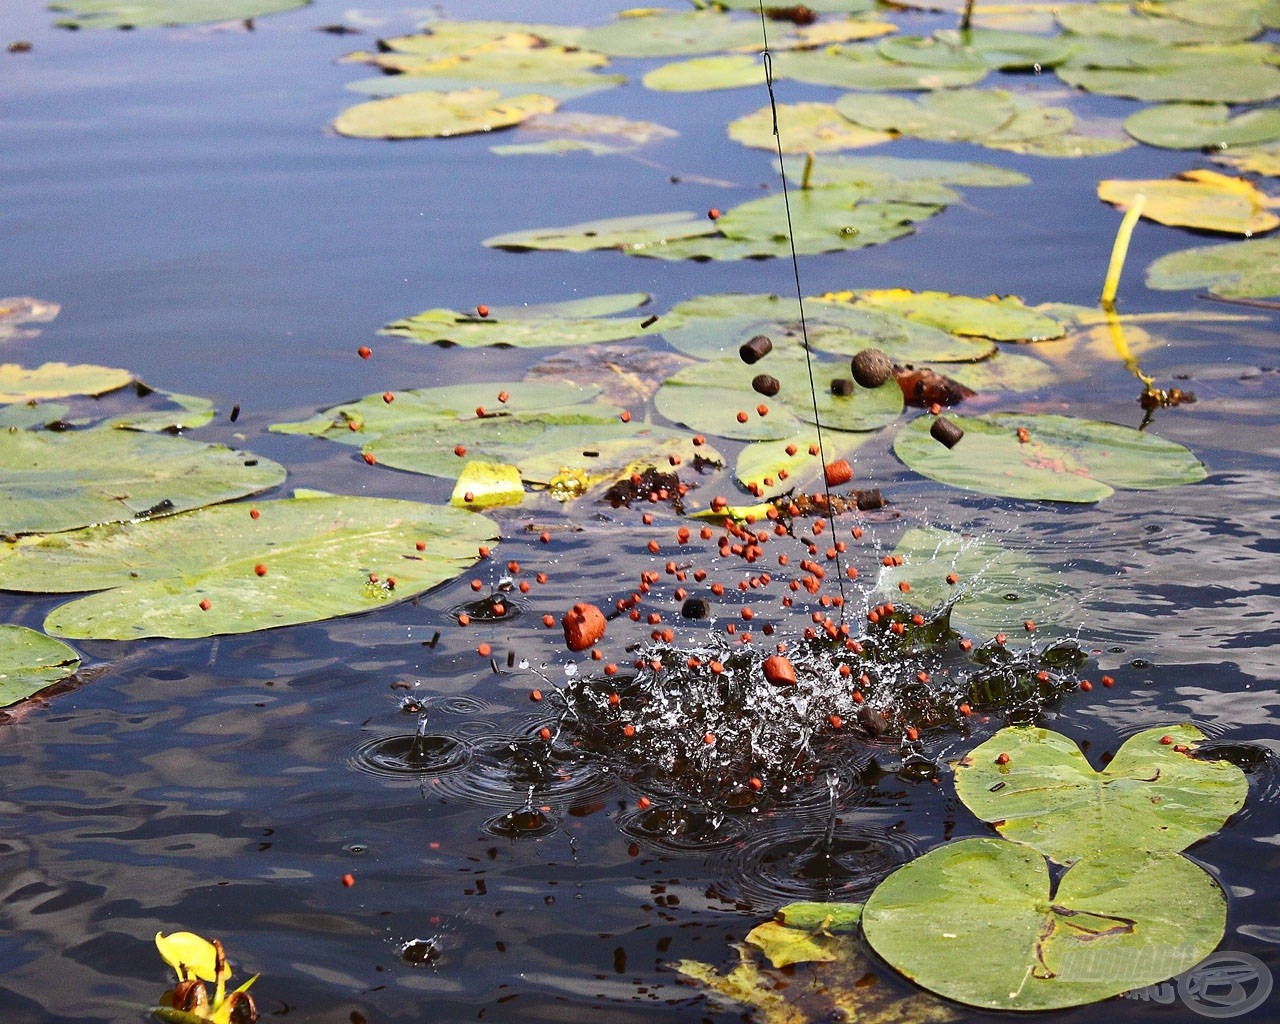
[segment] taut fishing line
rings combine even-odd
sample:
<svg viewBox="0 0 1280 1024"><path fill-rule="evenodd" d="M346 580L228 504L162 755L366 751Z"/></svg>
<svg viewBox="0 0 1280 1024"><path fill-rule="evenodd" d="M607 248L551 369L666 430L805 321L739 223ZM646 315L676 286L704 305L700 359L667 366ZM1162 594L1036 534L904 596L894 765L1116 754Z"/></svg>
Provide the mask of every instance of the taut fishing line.
<svg viewBox="0 0 1280 1024"><path fill-rule="evenodd" d="M762 56L772 119L772 133L775 140L786 220L801 334L810 389L819 459L823 467L823 489L828 523L831 533L838 587L841 599L840 614L841 623L845 619L847 603L844 580L845 576L839 547L836 542L836 516L826 470L827 463L822 426L820 420L811 348L808 340L803 294L794 235L785 162L778 122L778 113L772 71L772 57L768 42L767 20L763 0L758 0L763 45Z"/></svg>

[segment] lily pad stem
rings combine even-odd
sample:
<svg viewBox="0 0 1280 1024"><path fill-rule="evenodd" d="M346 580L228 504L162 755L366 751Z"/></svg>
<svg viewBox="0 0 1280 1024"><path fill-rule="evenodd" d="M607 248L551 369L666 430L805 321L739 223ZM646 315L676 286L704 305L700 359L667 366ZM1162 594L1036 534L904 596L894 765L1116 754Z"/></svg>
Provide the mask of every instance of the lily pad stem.
<svg viewBox="0 0 1280 1024"><path fill-rule="evenodd" d="M1145 203L1145 194L1138 193L1129 209L1125 213L1116 235L1101 296L1101 304L1104 310L1113 310L1117 291L1133 230L1142 213Z"/></svg>

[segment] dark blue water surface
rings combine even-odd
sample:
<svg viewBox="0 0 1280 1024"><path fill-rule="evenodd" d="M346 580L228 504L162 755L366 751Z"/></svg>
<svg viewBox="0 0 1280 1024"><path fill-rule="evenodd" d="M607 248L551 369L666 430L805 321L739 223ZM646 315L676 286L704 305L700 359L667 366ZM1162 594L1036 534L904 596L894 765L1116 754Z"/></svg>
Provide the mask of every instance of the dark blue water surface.
<svg viewBox="0 0 1280 1024"><path fill-rule="evenodd" d="M531 686L551 691L573 661L538 620L586 595L612 603L654 565L638 513L542 505L506 513L500 558L423 597L373 615L214 641L78 644L89 670L83 686L16 709L0 731L0 1018L7 1022L140 1021L168 980L151 937L180 928L222 939L241 978L261 971L255 990L264 1018L303 1021L701 1021L717 1011L667 966L686 957L730 966L731 943L789 899L865 893L887 870L948 838L985 832L954 798L946 762L975 741L945 734L926 746L943 767L938 784L900 775L896 742L844 765L834 796L847 867L836 881L814 878L799 855L828 827L828 790L811 788L775 812L737 815L718 827L691 816L694 838L636 819L637 785L614 765L569 758L549 772L520 758L555 714L527 700ZM679 97L645 91L638 78L651 62L618 61L628 85L572 102L571 108L661 121L681 136L632 157L494 157L489 137L397 143L341 139L325 126L359 97L343 88L369 70L339 57L415 27L426 12L379 0L355 8L332 0L242 25L119 32L62 32L38 2L0 3L0 43L29 39L32 52L0 54L0 295L31 295L63 306L38 337L3 343L2 360L32 366L51 359L126 367L155 388L211 396L221 415L193 436L243 445L287 464L292 486L443 501L447 483L365 466L349 448L265 432L267 425L379 390L518 377L539 353L426 348L375 335L384 322L429 308L549 301L612 291L649 291L659 312L687 296L720 291L790 291L791 267L778 261L706 264L484 249L482 239L503 231L651 211L726 207L778 186L770 155L729 142L723 124L766 103L764 88ZM1251 767L1247 808L1193 852L1231 896L1225 949L1247 952L1280 970L1280 776L1280 503L1277 317L1144 289L1139 270L1157 255L1195 243L1188 233L1142 224L1120 295L1125 311L1253 312L1246 324L1152 324L1145 372L1197 393L1197 404L1157 414L1157 431L1192 448L1210 470L1203 484L1158 492L1122 491L1098 505L1065 508L982 499L921 480L875 441L861 449L858 477L883 488L894 511L868 524L867 574L907 524L945 525L998 539L1063 572L1065 617L1116 688L1072 696L1048 721L1087 746L1094 763L1139 729L1190 720ZM801 260L804 290L901 286L1094 304L1119 216L1093 195L1098 178L1157 176L1208 164L1200 155L1141 149L1091 161L1047 160L901 141L891 154L987 160L1033 175L1026 189L975 189L913 236L874 249ZM1138 424L1137 383L1104 345L1063 365L1061 383L1016 405ZM509 624L462 631L451 611L474 599L470 579L496 585L509 558L550 576ZM447 17L600 22L607 4L474 2L441 5ZM1187 1008L1126 1001L1060 1014L1059 1021L1194 1021ZM37 627L56 600L0 594L3 620ZM831 91L779 82L780 101L831 97ZM648 630L620 620L609 636L616 652ZM780 632L808 623L799 609L773 613ZM336 22L364 30L354 37L317 31ZM412 746L425 708L427 736L449 738ZM1130 105L1101 100L1099 113L1126 113ZM1277 1020L1274 1002L1248 1019Z"/></svg>

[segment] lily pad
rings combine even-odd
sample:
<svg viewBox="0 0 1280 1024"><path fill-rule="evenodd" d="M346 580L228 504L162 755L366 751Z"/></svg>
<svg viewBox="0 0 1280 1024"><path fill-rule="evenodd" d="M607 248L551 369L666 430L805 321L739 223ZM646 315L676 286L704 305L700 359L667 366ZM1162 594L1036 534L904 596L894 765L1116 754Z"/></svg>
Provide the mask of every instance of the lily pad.
<svg viewBox="0 0 1280 1024"><path fill-rule="evenodd" d="M92 527L50 536L24 537L0 550L0 588L33 592L102 591L56 607L45 620L45 630L57 636L123 640L156 636L189 638L248 632L368 611L416 595L454 577L478 559L478 546L497 539L497 526L479 514L408 501L342 496L322 496L263 502L255 520L245 504L223 505L147 521Z"/></svg>
<svg viewBox="0 0 1280 1024"><path fill-rule="evenodd" d="M1217 46L1165 46L1128 39L1112 40L1096 37L1084 42L1073 56L1053 70L1067 84L1096 93L1152 101L1189 102L1260 103L1280 96L1280 68L1269 62L1271 52L1267 47L1249 43Z"/></svg>
<svg viewBox="0 0 1280 1024"><path fill-rule="evenodd" d="M1213 4L1212 18L1180 16L1195 13L1187 4L1161 2L1148 4L1108 3L1080 3L1064 5L1055 12L1058 23L1071 32L1086 36L1107 36L1172 45L1239 42L1254 37L1263 30L1257 9L1248 4Z"/></svg>
<svg viewBox="0 0 1280 1024"><path fill-rule="evenodd" d="M842 114L834 103L806 102L777 105L777 124L786 128L781 134L782 152L799 153L823 153L877 145L892 140L893 134L857 125ZM750 114L730 122L728 129L730 137L746 146L776 151L779 138L774 136L774 108L765 106Z"/></svg>
<svg viewBox="0 0 1280 1024"><path fill-rule="evenodd" d="M1280 206L1280 200L1269 197L1249 181L1205 169L1185 171L1173 179L1141 180L1105 180L1099 183L1097 193L1102 200L1126 210L1130 208L1139 194L1145 197L1142 216L1162 224L1250 236L1269 231L1280 225L1280 217L1269 211Z"/></svg>
<svg viewBox="0 0 1280 1024"><path fill-rule="evenodd" d="M963 438L950 450L930 437L931 417L918 417L899 432L894 442L894 451L912 470L939 482L977 492L1022 499L1093 503L1110 495L1115 487L1154 489L1196 482L1205 478L1205 468L1187 448L1149 433L1121 425L1057 415L1007 413L973 417L949 413L947 418L964 432ZM1019 428L1026 429L1027 441L1019 440Z"/></svg>
<svg viewBox="0 0 1280 1024"><path fill-rule="evenodd" d="M900 181L927 180L946 185L981 187L1005 187L1029 184L1031 179L1027 175L986 163L877 156L850 156L828 155L814 161L807 173L812 185L859 184L887 179ZM788 176L800 181L804 172L797 167L788 167Z"/></svg>
<svg viewBox="0 0 1280 1024"><path fill-rule="evenodd" d="M840 954L838 944L829 941L829 937L786 926L778 922L770 921L757 926L748 933L745 941L761 950L775 968L786 967L797 963L830 962L838 959Z"/></svg>
<svg viewBox="0 0 1280 1024"><path fill-rule="evenodd" d="M100 428L89 430L58 432L18 430L0 433L0 494L5 498L0 516L0 534L53 533L91 524L114 523L163 516L244 496L278 485L286 478L283 466L248 453L169 436Z"/></svg>
<svg viewBox="0 0 1280 1024"><path fill-rule="evenodd" d="M529 250L552 250L582 252L600 249L617 249L626 253L639 248L654 250L675 241L718 233L714 224L703 215L685 211L680 212L616 217L559 227L551 227L505 233L484 240L485 246L516 251Z"/></svg>
<svg viewBox="0 0 1280 1024"><path fill-rule="evenodd" d="M1171 149L1223 149L1233 146L1261 143L1280 138L1280 110L1269 108L1249 110L1232 117L1226 104L1189 104L1178 103L1153 106L1137 112L1125 119L1124 130L1144 144Z"/></svg>
<svg viewBox="0 0 1280 1024"><path fill-rule="evenodd" d="M552 84L571 87L593 80L595 70L608 65L608 59L602 54L580 49L545 45L531 48L487 49L434 58L411 53L389 52L372 55L368 62L392 73L445 80L470 86L492 87L497 84L523 84L526 90Z"/></svg>
<svg viewBox="0 0 1280 1024"><path fill-rule="evenodd" d="M649 89L668 92L690 92L719 90L763 85L764 73L760 57L743 54L734 54L695 58L685 61L666 64L645 74L643 84Z"/></svg>
<svg viewBox="0 0 1280 1024"><path fill-rule="evenodd" d="M842 458L853 463L855 450L873 435L866 432L856 434L824 432L823 443L819 448L817 434L811 428L783 439L755 441L744 446L737 458L735 475L739 483L758 497L771 499L796 489L804 490L823 478L823 462L818 453L823 451L828 462Z"/></svg>
<svg viewBox="0 0 1280 1024"><path fill-rule="evenodd" d="M902 561L901 565L882 569L876 589L886 600L900 599L899 582L909 581L911 603L927 610L951 605L949 624L955 629L973 636L989 637L1010 628L1011 622L1036 621L1039 633L1047 626L1074 630L1075 624L1065 621L1066 610L1060 577L1046 566L995 542L929 526L907 529L893 551ZM953 575L958 581L952 585L947 578Z"/></svg>
<svg viewBox="0 0 1280 1024"><path fill-rule="evenodd" d="M441 137L487 132L517 124L535 115L548 113L556 109L557 101L545 96L530 94L504 98L498 90L480 88L447 92L428 91L411 93L374 100L351 107L334 120L333 127L340 134L353 137L399 139Z"/></svg>
<svg viewBox="0 0 1280 1024"><path fill-rule="evenodd" d="M829 46L820 50L786 51L774 55L774 75L810 84L869 91L927 91L962 87L976 84L988 75L989 67L975 55L958 54L948 63L908 63L887 58L870 45Z"/></svg>
<svg viewBox="0 0 1280 1024"><path fill-rule="evenodd" d="M61 308L58 304L23 296L17 297L0 298L0 341L27 339L38 336L40 332L39 328L23 326L29 324L47 323L55 319Z"/></svg>
<svg viewBox="0 0 1280 1024"><path fill-rule="evenodd" d="M1210 158L1213 162L1230 167L1243 172L1271 176L1280 176L1280 142L1267 145L1242 147L1229 152L1212 154Z"/></svg>
<svg viewBox="0 0 1280 1024"><path fill-rule="evenodd" d="M1046 729L1022 727L1004 728L956 764L956 793L976 816L993 824L1005 838L1028 845L1058 863L1069 864L1084 856L1108 860L1118 850L1177 853L1218 830L1245 803L1248 787L1244 773L1230 762L1201 760L1190 755L1205 736L1191 724L1149 729L1130 737L1102 771L1094 771L1073 740Z"/></svg>
<svg viewBox="0 0 1280 1024"><path fill-rule="evenodd" d="M1225 932L1226 904L1222 890L1206 871L1180 855L1133 850L1122 843L1108 849L1106 856L1078 862L1054 886L1045 859L1034 850L1001 840L978 838L945 845L907 864L883 881L864 905L862 931L873 949L895 968L929 990L960 1003L989 1009L1029 1011L1084 1005L1165 980L1193 966L1212 951Z"/></svg>
<svg viewBox="0 0 1280 1024"><path fill-rule="evenodd" d="M307 5L311 0L183 0L179 3L169 0L70 0L48 4L49 10L67 15L56 22L59 27L72 29L93 28L136 28L253 19Z"/></svg>
<svg viewBox="0 0 1280 1024"><path fill-rule="evenodd" d="M1167 254L1154 261L1146 270L1146 285L1151 288L1165 290L1206 288L1214 294L1230 298L1260 298L1280 296L1280 238L1248 240L1193 248Z"/></svg>
<svg viewBox="0 0 1280 1024"><path fill-rule="evenodd" d="M655 406L662 416L695 430L741 440L765 440L786 438L803 431L803 425L814 421L814 397L810 390L809 366L802 351L776 351L757 367L775 377L781 385L778 395L765 400L751 388L752 373L734 357L689 366L666 381L655 397ZM902 394L895 382L872 390L860 389L847 396L831 394L830 389L816 389L818 415L824 430L853 432L876 430L893 421L902 410ZM812 364L815 380L828 380L847 372L847 365L814 357ZM757 406L766 406L768 414L758 415Z"/></svg>
<svg viewBox="0 0 1280 1024"><path fill-rule="evenodd" d="M75 395L97 396L123 387L134 382L133 374L127 370L86 364L71 365L59 362L47 362L34 369L27 369L18 364L0 364L0 403L38 401Z"/></svg>
<svg viewBox="0 0 1280 1024"><path fill-rule="evenodd" d="M1010 121L1018 110L1011 95L1001 90L962 89L924 94L918 99L880 94L848 94L837 101L836 108L841 114L864 127L936 141L976 141Z"/></svg>
<svg viewBox="0 0 1280 1024"><path fill-rule="evenodd" d="M855 301L858 305L885 311L959 335L980 337L1007 342L1033 342L1051 340L1065 335L1065 327L1055 319L1026 305L1016 296L990 296L983 298L954 295L935 291L915 292L905 289L886 289L858 292Z"/></svg>
<svg viewBox="0 0 1280 1024"><path fill-rule="evenodd" d="M579 37L579 45L615 57L644 58L689 55L739 49L758 49L763 45L759 20L733 18L721 11L710 10L675 12L653 9L638 9L621 13L612 23L585 29ZM775 42L781 42L786 34L780 31Z"/></svg>
<svg viewBox="0 0 1280 1024"><path fill-rule="evenodd" d="M605 155L632 152L645 145L678 137L678 132L654 122L637 121L611 115L559 111L530 118L521 125L521 132L551 137L540 142L490 147L491 151L500 155L513 155L521 153L559 153L584 150L597 155Z"/></svg>
<svg viewBox="0 0 1280 1024"><path fill-rule="evenodd" d="M934 39L952 47L962 46L993 68L1006 71L1038 72L1053 67L1067 59L1076 47L1070 37L1037 35L1005 29L975 27L963 32L950 29L935 31Z"/></svg>
<svg viewBox="0 0 1280 1024"><path fill-rule="evenodd" d="M453 506L477 509L519 504L523 500L524 488L519 469L514 465L473 460L466 463L455 485L450 501Z"/></svg>
<svg viewBox="0 0 1280 1024"><path fill-rule="evenodd" d="M26 627L10 624L0 624L0 707L6 707L26 699L48 686L75 673L81 661L75 651L66 644Z"/></svg>
<svg viewBox="0 0 1280 1024"><path fill-rule="evenodd" d="M553 303L489 307L484 318L474 312L457 312L445 309L434 309L387 324L380 333L404 337L420 342L454 345L465 347L494 346L534 348L594 344L636 337L644 333L643 316L638 313L625 317L611 317L610 314L633 310L649 302L651 297L644 293L624 293Z"/></svg>

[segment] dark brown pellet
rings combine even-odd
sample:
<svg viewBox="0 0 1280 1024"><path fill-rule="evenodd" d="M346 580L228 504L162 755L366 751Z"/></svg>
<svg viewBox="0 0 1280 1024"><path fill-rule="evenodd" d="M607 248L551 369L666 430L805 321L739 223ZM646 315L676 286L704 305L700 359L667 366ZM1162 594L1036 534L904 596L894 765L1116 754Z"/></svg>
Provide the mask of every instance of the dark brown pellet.
<svg viewBox="0 0 1280 1024"><path fill-rule="evenodd" d="M930 428L931 437L949 449L953 448L961 439L964 435L964 431L953 422L942 416L937 416Z"/></svg>
<svg viewBox="0 0 1280 1024"><path fill-rule="evenodd" d="M709 604L704 598L688 598L683 604L681 610L682 616L688 619L703 619L708 617L710 611Z"/></svg>
<svg viewBox="0 0 1280 1024"><path fill-rule="evenodd" d="M780 384L778 380L772 376L765 374L761 374L752 379L752 388L757 392L767 397L771 397L777 394L780 389Z"/></svg>
<svg viewBox="0 0 1280 1024"><path fill-rule="evenodd" d="M757 335L742 345L739 350L740 357L745 364L752 365L772 351L772 342L767 336Z"/></svg>
<svg viewBox="0 0 1280 1024"><path fill-rule="evenodd" d="M831 380L830 390L832 395L846 397L852 395L854 390L854 383L851 379L845 378L835 378Z"/></svg>

